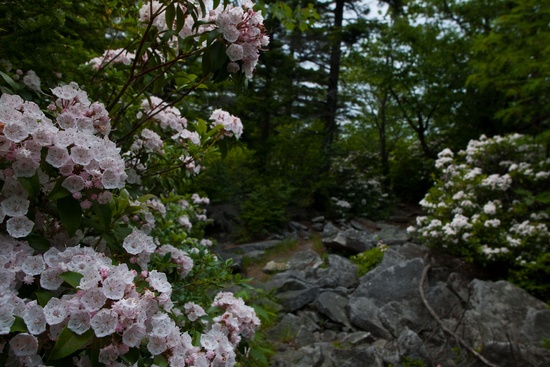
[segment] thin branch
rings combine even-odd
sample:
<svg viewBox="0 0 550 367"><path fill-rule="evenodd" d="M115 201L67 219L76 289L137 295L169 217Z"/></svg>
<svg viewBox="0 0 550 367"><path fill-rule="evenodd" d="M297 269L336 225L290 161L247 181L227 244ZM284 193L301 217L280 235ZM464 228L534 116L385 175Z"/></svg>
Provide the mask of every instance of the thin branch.
<svg viewBox="0 0 550 367"><path fill-rule="evenodd" d="M465 348L483 363L489 367L501 367L489 361L474 349L463 339L451 330L445 326L440 318L430 305L425 295L424 289L424 285L426 281L428 272L431 267L429 257L425 257L425 265L419 283L419 290L420 296L425 306L431 315L434 319L439 325L443 331L451 336L456 340Z"/></svg>

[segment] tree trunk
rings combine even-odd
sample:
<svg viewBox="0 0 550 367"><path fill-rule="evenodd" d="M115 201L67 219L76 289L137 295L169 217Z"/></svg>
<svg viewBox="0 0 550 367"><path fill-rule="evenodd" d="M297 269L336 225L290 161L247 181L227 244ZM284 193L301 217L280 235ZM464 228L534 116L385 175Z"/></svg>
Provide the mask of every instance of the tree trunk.
<svg viewBox="0 0 550 367"><path fill-rule="evenodd" d="M324 146L326 163L328 169L328 163L332 149L332 145L337 134L336 114L338 107L338 86L341 57L341 31L343 20L343 13L345 0L336 0L334 15L334 22L330 36L331 42L330 68L327 92L326 107L326 112L324 138Z"/></svg>

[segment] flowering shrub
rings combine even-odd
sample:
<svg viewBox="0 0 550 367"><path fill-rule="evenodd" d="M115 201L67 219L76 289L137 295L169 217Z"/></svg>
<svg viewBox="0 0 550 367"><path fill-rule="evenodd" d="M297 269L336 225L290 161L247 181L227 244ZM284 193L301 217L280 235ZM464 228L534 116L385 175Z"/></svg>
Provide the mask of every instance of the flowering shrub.
<svg viewBox="0 0 550 367"><path fill-rule="evenodd" d="M29 71L19 84L6 73L1 75L13 92L26 88L36 91L37 98L45 102L46 109L17 95L4 93L0 98L0 229L0 365L19 366L234 366L243 338L252 338L261 322L253 309L232 293L220 291L220 286L234 282L228 267L209 251L212 242L202 238L202 228L208 221L203 207L209 199L185 191L184 178L200 173L203 159L217 150L218 145L242 134L241 120L222 110L214 110L208 123L200 118L189 122L175 104L218 73L223 67L252 76L260 47L267 43L260 12L254 12L250 1L240 7L220 6L209 12L201 11L202 3L150 1L139 10L139 28L128 29L129 47L107 51L84 66L96 73L89 92L114 98L96 103L83 88L73 82L42 92L39 76ZM191 83L176 99L168 100L164 90L152 88L151 80L175 78L176 74ZM204 75L197 84L177 63L192 54L202 56ZM125 75L127 79L121 86L105 84L101 78L121 78ZM247 50L238 59L229 48L234 45ZM103 94L109 87L113 94Z"/></svg>
<svg viewBox="0 0 550 367"><path fill-rule="evenodd" d="M506 136L484 137L470 141L466 150L455 154L447 148L437 155L436 167L442 171L439 179L420 204L427 210L428 216L417 217L417 226L409 230L415 231L423 242L430 247L461 256L483 265L502 265L501 269L508 269L509 276L533 291L540 291L542 285L548 290L549 270L541 271L540 267L550 249L550 233L548 229L550 218L550 160L546 155L546 149L529 137L516 134ZM530 279L530 284L522 283Z"/></svg>
<svg viewBox="0 0 550 367"><path fill-rule="evenodd" d="M330 190L332 195L330 204L331 210L335 216L342 217L357 215L373 218L379 218L384 216L391 207L391 201L382 184L380 175L367 168L369 164L362 161L363 157L353 154L347 156L334 159L332 163L331 174L338 184Z"/></svg>

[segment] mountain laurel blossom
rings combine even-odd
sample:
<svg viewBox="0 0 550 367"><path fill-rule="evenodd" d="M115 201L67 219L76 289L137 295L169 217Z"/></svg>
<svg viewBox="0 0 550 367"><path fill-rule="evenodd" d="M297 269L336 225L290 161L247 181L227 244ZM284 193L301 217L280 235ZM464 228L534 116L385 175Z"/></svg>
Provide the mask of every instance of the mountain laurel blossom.
<svg viewBox="0 0 550 367"><path fill-rule="evenodd" d="M482 137L469 142L466 149L455 154L447 148L438 155L436 166L441 172L440 178L436 184L420 202L427 212L426 216L417 218L417 226L408 229L431 247L441 247L452 253L465 256L483 264L498 261L509 263L511 271L523 271L527 265L536 263L537 257L549 251L550 238L548 208L548 176L540 173L548 172L550 167L545 148L527 137L515 134L505 136Z"/></svg>

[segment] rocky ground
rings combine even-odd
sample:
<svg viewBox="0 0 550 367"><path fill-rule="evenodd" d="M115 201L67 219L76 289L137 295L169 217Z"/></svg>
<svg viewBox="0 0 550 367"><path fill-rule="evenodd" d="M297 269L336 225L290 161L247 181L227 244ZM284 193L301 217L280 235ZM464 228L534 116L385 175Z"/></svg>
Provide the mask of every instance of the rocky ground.
<svg viewBox="0 0 550 367"><path fill-rule="evenodd" d="M427 366L440 367L493 366L507 367L550 366L550 350L542 346L543 339L550 338L550 310L546 304L506 281L491 281L478 278L478 273L458 260L432 257L426 249L412 241L405 229L414 212L393 217L391 222L373 222L363 219L351 221L330 222L319 216L306 223L290 223L291 232L285 237L295 239L296 246L283 252L272 252L286 240L265 241L220 249L221 256L234 258L237 270L246 271L256 279L256 285L272 293L278 302L279 318L267 334L277 352L269 361L273 367L348 367ZM348 259L349 255L370 249L381 242L388 245L381 264L359 279L356 266Z"/></svg>

